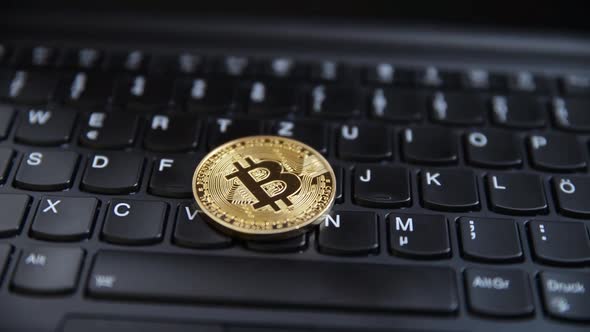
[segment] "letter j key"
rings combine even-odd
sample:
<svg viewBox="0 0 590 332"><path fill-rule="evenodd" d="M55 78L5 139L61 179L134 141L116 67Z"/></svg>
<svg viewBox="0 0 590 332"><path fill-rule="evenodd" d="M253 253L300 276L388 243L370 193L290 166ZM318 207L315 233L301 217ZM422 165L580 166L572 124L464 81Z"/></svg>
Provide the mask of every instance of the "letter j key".
<svg viewBox="0 0 590 332"><path fill-rule="evenodd" d="M354 200L356 204L373 207L398 207L407 206L411 203L410 184L409 172L406 168L377 165L371 165L367 166L360 166L355 169L354 176Z"/></svg>

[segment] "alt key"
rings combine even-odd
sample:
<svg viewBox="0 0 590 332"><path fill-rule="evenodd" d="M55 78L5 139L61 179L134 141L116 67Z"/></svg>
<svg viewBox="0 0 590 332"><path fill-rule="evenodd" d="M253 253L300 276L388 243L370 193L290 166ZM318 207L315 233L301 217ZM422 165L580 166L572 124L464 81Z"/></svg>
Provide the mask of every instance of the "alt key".
<svg viewBox="0 0 590 332"><path fill-rule="evenodd" d="M22 251L22 253L12 280L12 288L16 291L26 293L53 294L60 294L72 292L76 287L84 253L82 249L77 248L38 247Z"/></svg>

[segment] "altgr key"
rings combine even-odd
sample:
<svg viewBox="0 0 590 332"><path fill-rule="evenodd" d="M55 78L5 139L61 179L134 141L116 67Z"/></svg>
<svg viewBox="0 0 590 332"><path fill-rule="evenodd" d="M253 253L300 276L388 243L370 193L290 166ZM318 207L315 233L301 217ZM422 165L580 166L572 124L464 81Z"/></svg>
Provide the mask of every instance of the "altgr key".
<svg viewBox="0 0 590 332"><path fill-rule="evenodd" d="M469 269L465 273L465 284L468 296L468 303L471 310L479 314L495 316L521 316L533 314L534 309L528 275L522 271L516 270Z"/></svg>

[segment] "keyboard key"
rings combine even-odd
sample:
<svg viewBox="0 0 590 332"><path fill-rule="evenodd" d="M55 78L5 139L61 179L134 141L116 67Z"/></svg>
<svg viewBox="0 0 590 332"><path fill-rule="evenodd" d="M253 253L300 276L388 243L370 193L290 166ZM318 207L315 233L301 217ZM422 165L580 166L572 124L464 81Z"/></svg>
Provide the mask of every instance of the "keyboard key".
<svg viewBox="0 0 590 332"><path fill-rule="evenodd" d="M4 183L6 181L10 167L12 166L12 160L14 155L14 151L12 149L6 148L0 148L0 183Z"/></svg>
<svg viewBox="0 0 590 332"><path fill-rule="evenodd" d="M14 70L4 69L0 69L0 100L7 100L12 102L35 105L44 105L54 97L56 91L58 80L56 73L48 72Z"/></svg>
<svg viewBox="0 0 590 332"><path fill-rule="evenodd" d="M523 163L523 159L519 142L513 133L504 130L492 129L481 129L479 130L470 132L465 136L464 141L467 159L470 164L481 167L506 168L519 166Z"/></svg>
<svg viewBox="0 0 590 332"><path fill-rule="evenodd" d="M112 200L109 205L109 209L106 216L102 232L102 236L105 241L118 244L136 245L151 244L160 241L163 235L167 214L168 207L166 203L155 201L121 200Z"/></svg>
<svg viewBox="0 0 590 332"><path fill-rule="evenodd" d="M8 244L0 244L0 281L3 280L4 269L8 262L11 254L12 252L12 248L13 247Z"/></svg>
<svg viewBox="0 0 590 332"><path fill-rule="evenodd" d="M318 232L318 244L320 251L327 254L342 255L366 255L370 253L374 253L379 249L378 224L377 215L371 212L357 212L342 211L338 212L333 212L325 218L324 222L320 224Z"/></svg>
<svg viewBox="0 0 590 332"><path fill-rule="evenodd" d="M357 69L345 64L338 63L330 60L320 62L311 64L310 73L311 79L315 81L334 82L339 81L344 82L357 81L360 77L359 73Z"/></svg>
<svg viewBox="0 0 590 332"><path fill-rule="evenodd" d="M305 250L307 246L307 234L302 234L295 237L283 240L271 241L247 241L245 244L246 248L250 250L262 252L276 253L299 252Z"/></svg>
<svg viewBox="0 0 590 332"><path fill-rule="evenodd" d="M560 271L562 272L540 272L540 286L545 309L551 316L562 319L575 320L590 320L590 293L586 290L590 289L590 275L587 273Z"/></svg>
<svg viewBox="0 0 590 332"><path fill-rule="evenodd" d="M586 95L590 94L590 76L580 75L575 74L567 75L561 79L561 86L564 93L568 95Z"/></svg>
<svg viewBox="0 0 590 332"><path fill-rule="evenodd" d="M208 144L209 149L212 149L231 140L243 137L260 134L262 131L262 123L258 121L250 119L240 119L218 118L209 123Z"/></svg>
<svg viewBox="0 0 590 332"><path fill-rule="evenodd" d="M543 185L539 176L533 174L511 173L503 174L491 174L486 177L491 209L500 213L515 215L531 215L543 213L547 210L547 203L544 190Z"/></svg>
<svg viewBox="0 0 590 332"><path fill-rule="evenodd" d="M402 137L402 149L405 160L410 163L439 164L452 164L458 162L458 156L457 137L453 132L445 128L433 127L428 128L422 127L404 129Z"/></svg>
<svg viewBox="0 0 590 332"><path fill-rule="evenodd" d="M18 188L39 191L54 191L63 190L71 187L72 182L72 178L77 166L79 157L76 153L69 151L48 151L40 152L36 151L25 154L21 161L13 184Z"/></svg>
<svg viewBox="0 0 590 332"><path fill-rule="evenodd" d="M139 187L144 165L144 159L141 155L130 152L118 152L120 153L95 154L88 159L86 170L82 179L81 188L86 191L98 193L111 194L125 194L137 191Z"/></svg>
<svg viewBox="0 0 590 332"><path fill-rule="evenodd" d="M575 131L583 131L585 132L590 131L590 116L588 113L588 109L590 109L590 100L584 99L570 99L554 98L552 103L553 109L552 109L556 124L560 129Z"/></svg>
<svg viewBox="0 0 590 332"><path fill-rule="evenodd" d="M469 259L473 260L491 262L511 262L521 260L523 256L523 251L521 247L519 235L516 223L510 219L471 218L463 217L458 220L459 225L461 244L463 255Z"/></svg>
<svg viewBox="0 0 590 332"><path fill-rule="evenodd" d="M410 90L387 89L377 88L372 93L369 100L369 108L374 118L381 119L393 122L409 122L420 121L426 113L427 107L427 98L426 94L418 91Z"/></svg>
<svg viewBox="0 0 590 332"><path fill-rule="evenodd" d="M506 317L512 317L530 315L534 312L534 306L528 276L525 272L517 270L468 269L465 272L465 280L469 307L473 312L484 315Z"/></svg>
<svg viewBox="0 0 590 332"><path fill-rule="evenodd" d="M390 234L389 240L390 250L396 255L412 258L427 259L433 259L442 258L450 256L451 250L447 222L444 216L440 215L408 215L391 213L388 217L388 226Z"/></svg>
<svg viewBox="0 0 590 332"><path fill-rule="evenodd" d="M438 92L434 94L431 100L431 108L433 120L444 124L459 125L475 125L483 123L486 117L486 107L484 99L476 94L444 93Z"/></svg>
<svg viewBox="0 0 590 332"><path fill-rule="evenodd" d="M112 75L107 73L97 72L88 73L84 72L78 72L67 74L60 82L57 95L61 103L73 107L86 110L101 110L112 101L114 86L114 79Z"/></svg>
<svg viewBox="0 0 590 332"><path fill-rule="evenodd" d="M151 58L142 51L138 50L132 50L127 52L120 52L112 55L109 60L109 66L111 70L118 71L143 72L147 70Z"/></svg>
<svg viewBox="0 0 590 332"><path fill-rule="evenodd" d="M21 143L35 145L58 145L69 142L76 117L76 113L72 110L54 109L30 109L24 113L15 135L15 140Z"/></svg>
<svg viewBox="0 0 590 332"><path fill-rule="evenodd" d="M354 176L354 200L356 204L372 207L392 208L396 208L410 205L411 200L409 171L405 168L380 165L372 165L368 166L360 166L355 169Z"/></svg>
<svg viewBox="0 0 590 332"><path fill-rule="evenodd" d="M459 74L454 72L444 71L432 66L429 66L421 70L417 73L416 80L419 85L426 87L433 88L437 88L444 87L453 88L458 87L460 79Z"/></svg>
<svg viewBox="0 0 590 332"><path fill-rule="evenodd" d="M125 76L121 77L117 82L115 90L114 101L115 104L130 110L151 111L165 109L171 105L174 88L174 81L171 77L147 76L141 75Z"/></svg>
<svg viewBox="0 0 590 332"><path fill-rule="evenodd" d="M151 62L149 71L152 73L156 73L159 75L186 75L195 74L204 70L204 58L197 54L187 52L183 52L175 55L163 55L154 57Z"/></svg>
<svg viewBox="0 0 590 332"><path fill-rule="evenodd" d="M175 244L186 247L208 249L229 247L232 243L232 239L212 228L207 222L203 213L197 210L195 204L191 203L186 204L184 203L179 205L176 217L176 226L174 231L173 240Z"/></svg>
<svg viewBox="0 0 590 332"><path fill-rule="evenodd" d="M95 198L85 197L68 197L46 196L42 198L33 222L31 233L33 237L46 240L63 241L80 240L89 237L95 218L98 206L98 202Z"/></svg>
<svg viewBox="0 0 590 332"><path fill-rule="evenodd" d="M580 265L590 262L590 240L588 236L588 232L584 224L580 222L560 222L532 221L528 223L528 227L534 253L536 258L544 263L564 265Z"/></svg>
<svg viewBox="0 0 590 332"><path fill-rule="evenodd" d="M1 140L5 139L8 135L14 119L15 110L11 107L7 105L1 105L0 103L0 140Z"/></svg>
<svg viewBox="0 0 590 332"><path fill-rule="evenodd" d="M328 140L326 128L322 122L308 121L280 121L273 125L271 130L273 135L276 135L294 139L302 142L312 147L322 154L327 154L328 150Z"/></svg>
<svg viewBox="0 0 590 332"><path fill-rule="evenodd" d="M509 75L508 85L509 89L516 92L534 93L545 94L553 94L557 92L557 87L556 82L548 77L540 75L537 75L527 71L519 71L510 76Z"/></svg>
<svg viewBox="0 0 590 332"><path fill-rule="evenodd" d="M30 199L29 195L19 194L0 194L0 211L2 211L2 218L0 218L0 237L14 236L18 233L24 220L29 207Z"/></svg>
<svg viewBox="0 0 590 332"><path fill-rule="evenodd" d="M79 49L71 49L66 52L62 65L63 67L73 69L91 70L95 70L100 69L103 63L104 57L103 52L97 49L91 48L83 48Z"/></svg>
<svg viewBox="0 0 590 332"><path fill-rule="evenodd" d="M467 89L472 90L503 90L507 85L507 80L505 76L494 73L491 73L485 70L479 68L475 68L467 71L461 74L461 86Z"/></svg>
<svg viewBox="0 0 590 332"><path fill-rule="evenodd" d="M559 211L563 214L569 216L582 218L590 216L590 207L587 203L587 197L590 197L590 178L583 176L567 176L553 177L552 184Z"/></svg>
<svg viewBox="0 0 590 332"><path fill-rule="evenodd" d="M549 133L528 136L528 144L529 152L533 166L539 169L551 171L567 171L584 170L587 165L587 155L582 145L575 136L555 133Z"/></svg>
<svg viewBox="0 0 590 332"><path fill-rule="evenodd" d="M250 76L254 74L255 67L250 59L243 56L239 56L231 55L217 58L211 60L212 63L210 64L209 69L214 74L223 75L233 77L239 77Z"/></svg>
<svg viewBox="0 0 590 332"><path fill-rule="evenodd" d="M92 148L105 149L115 149L124 148L133 145L138 127L138 116L133 114L121 112L115 113L94 112L89 114L87 122L82 131L80 137L80 143L84 146Z"/></svg>
<svg viewBox="0 0 590 332"><path fill-rule="evenodd" d="M374 66L370 66L365 69L365 80L370 83L387 85L385 84L392 84L396 75L396 68L392 64L383 62L375 65Z"/></svg>
<svg viewBox="0 0 590 332"><path fill-rule="evenodd" d="M195 169L203 156L189 155L180 155L176 156L156 159L154 163L151 178L149 184L149 191L151 194L165 197L188 198L193 198L192 183L192 178Z"/></svg>
<svg viewBox="0 0 590 332"><path fill-rule="evenodd" d="M390 131L387 127L383 126L368 124L361 124L359 125L342 125L338 131L337 142L338 140L338 154L341 159L349 160L368 161L376 161L393 158L393 139Z"/></svg>
<svg viewBox="0 0 590 332"><path fill-rule="evenodd" d="M148 150L163 152L180 152L197 148L200 132L200 122L194 114L178 113L168 113L166 114L154 114L152 118L144 140L144 145Z"/></svg>
<svg viewBox="0 0 590 332"><path fill-rule="evenodd" d="M449 169L450 170L422 171L420 177L420 184L422 199L422 203L426 208L445 211L467 211L479 209L480 202L478 196L477 184L475 176L471 170Z"/></svg>
<svg viewBox="0 0 590 332"><path fill-rule="evenodd" d="M278 57L272 59L268 61L264 61L261 66L260 74L274 78L286 79L287 78L294 79L298 79L302 78L306 76L306 66L300 63L295 62L292 58L284 57Z"/></svg>
<svg viewBox="0 0 590 332"><path fill-rule="evenodd" d="M502 96L498 95L492 98L492 116L494 123L505 127L529 129L530 128L538 128L546 126L547 122L547 113L544 103L538 97L526 95Z"/></svg>
<svg viewBox="0 0 590 332"><path fill-rule="evenodd" d="M79 248L39 247L23 250L12 278L12 287L15 291L25 293L48 294L62 294L71 293L76 289L84 255L84 251Z"/></svg>
<svg viewBox="0 0 590 332"><path fill-rule="evenodd" d="M309 97L309 113L313 116L332 118L348 118L360 115L362 111L362 95L359 89L346 87L318 85L311 89Z"/></svg>
<svg viewBox="0 0 590 332"><path fill-rule="evenodd" d="M283 115L295 112L298 108L298 92L294 86L280 82L269 82L255 81L247 86L245 93L245 102L248 106L248 113L258 115L264 116Z"/></svg>
<svg viewBox="0 0 590 332"><path fill-rule="evenodd" d="M209 79L198 77L187 79L180 81L175 98L177 104L184 105L187 111L198 113L205 113L226 112L234 109L236 105L236 96L237 92L233 82L229 80L217 79Z"/></svg>
<svg viewBox="0 0 590 332"><path fill-rule="evenodd" d="M294 261L287 265L283 259L185 255L113 251L101 251L97 255L89 277L88 293L91 297L106 298L182 301L201 301L206 300L225 303L257 304L328 308L343 308L368 310L452 313L458 309L457 289L454 272L446 267L435 267L417 266L397 267L389 265L369 264L359 262L355 264L335 262ZM260 280L266 280L266 291L260 292ZM235 278L247 270L248 274L237 282ZM297 284L285 284L284 280L298 280ZM375 301L375 294L379 294L379 301Z"/></svg>
<svg viewBox="0 0 590 332"><path fill-rule="evenodd" d="M33 67L51 67L56 65L58 57L58 50L54 48L42 45L39 46L23 48L18 51L15 57L16 58L15 65L18 67L22 67L26 68Z"/></svg>

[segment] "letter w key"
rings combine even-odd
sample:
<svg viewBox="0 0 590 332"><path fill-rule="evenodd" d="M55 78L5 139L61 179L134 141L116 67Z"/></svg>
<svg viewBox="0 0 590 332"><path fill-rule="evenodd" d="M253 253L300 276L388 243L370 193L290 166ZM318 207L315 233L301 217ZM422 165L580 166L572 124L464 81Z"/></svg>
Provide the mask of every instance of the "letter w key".
<svg viewBox="0 0 590 332"><path fill-rule="evenodd" d="M66 143L70 140L72 131L76 116L76 113L70 110L54 109L30 109L21 117L21 121L17 129L15 138L18 142L33 145L58 145Z"/></svg>

